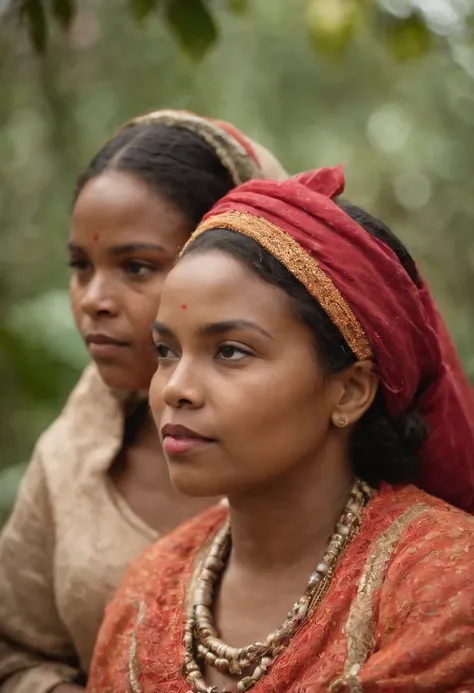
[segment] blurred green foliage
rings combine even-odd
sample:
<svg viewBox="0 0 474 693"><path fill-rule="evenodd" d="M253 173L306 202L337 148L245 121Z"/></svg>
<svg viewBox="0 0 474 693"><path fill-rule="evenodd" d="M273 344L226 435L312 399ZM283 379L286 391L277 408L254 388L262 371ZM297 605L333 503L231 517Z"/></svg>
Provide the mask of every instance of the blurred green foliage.
<svg viewBox="0 0 474 693"><path fill-rule="evenodd" d="M340 54L353 42L355 36L364 28L376 33L385 43L394 56L401 60L426 54L432 44L432 31L442 35L446 26L451 36L454 23L457 32L467 29L470 17L470 6L463 0L445 1L439 0L402 0L306 0L306 8L301 4L292 7L298 12L305 10L308 33L314 47L321 53ZM215 43L219 35L219 13L216 9L217 3L210 0L129 0L128 9L131 16L136 22L142 22L152 13L159 13L186 53L195 58L202 58ZM76 0L53 0L49 3L44 0L10 0L9 13L18 18L25 27L34 48L41 53L47 49L49 25L55 22L66 31L70 29L77 12ZM249 7L249 0L227 0L220 8L239 15L246 14Z"/></svg>
<svg viewBox="0 0 474 693"><path fill-rule="evenodd" d="M209 2L202 0L85 0L75 4L71 1L0 0L0 171L0 383L0 522L8 512L19 478L39 434L57 414L86 361L86 353L76 333L69 311L65 254L70 208L76 175L119 124L139 112L164 107L185 108L231 121L275 151L291 172L321 165L344 164L348 178L347 197L382 217L407 242L431 282L470 376L474 378L474 307L474 195L474 44L471 37L473 0L273 0Z"/></svg>

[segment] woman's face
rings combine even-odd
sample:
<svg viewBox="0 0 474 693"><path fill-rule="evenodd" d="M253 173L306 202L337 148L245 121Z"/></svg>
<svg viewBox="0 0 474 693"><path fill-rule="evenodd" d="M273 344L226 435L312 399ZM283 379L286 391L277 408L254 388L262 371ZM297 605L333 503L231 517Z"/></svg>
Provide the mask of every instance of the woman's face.
<svg viewBox="0 0 474 693"><path fill-rule="evenodd" d="M171 268L178 252L189 236L189 224L176 207L156 194L145 184L131 175L114 171L107 171L87 183L79 195L73 211L69 247L70 263L74 270L70 285L71 303L76 324L105 383L112 388L136 391L148 388L151 377L156 367L156 357L151 346L151 329L160 299L164 279Z"/></svg>
<svg viewBox="0 0 474 693"><path fill-rule="evenodd" d="M150 404L161 437L174 486L188 495L203 496L240 494L253 490L273 479L284 478L294 468L314 463L331 436L331 415L341 391L331 378L325 377L317 361L313 336L309 330L293 317L288 297L281 290L264 282L234 259L218 250L188 255L167 276L153 333L160 363L150 385Z"/></svg>

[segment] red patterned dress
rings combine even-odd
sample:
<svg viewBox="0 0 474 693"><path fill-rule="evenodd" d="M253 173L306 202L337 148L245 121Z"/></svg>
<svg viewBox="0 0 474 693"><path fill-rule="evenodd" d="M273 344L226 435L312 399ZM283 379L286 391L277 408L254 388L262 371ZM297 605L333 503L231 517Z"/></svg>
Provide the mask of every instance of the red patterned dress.
<svg viewBox="0 0 474 693"><path fill-rule="evenodd" d="M276 658L270 672L254 685L252 693L474 693L474 518L410 486L395 488L385 486L366 507L360 529L340 561L324 599L311 614L285 651ZM224 522L227 510L217 506L187 523L152 547L133 564L113 603L108 608L95 651L88 687L90 693L186 693L191 689L181 672L184 652L183 639L189 586L205 546Z"/></svg>

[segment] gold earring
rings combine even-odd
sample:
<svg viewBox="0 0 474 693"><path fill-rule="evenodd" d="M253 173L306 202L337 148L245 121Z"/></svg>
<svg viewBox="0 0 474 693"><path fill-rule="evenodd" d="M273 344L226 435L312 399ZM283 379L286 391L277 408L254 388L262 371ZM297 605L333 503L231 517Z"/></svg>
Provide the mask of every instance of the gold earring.
<svg viewBox="0 0 474 693"><path fill-rule="evenodd" d="M337 418L336 425L337 426L342 428L345 427L347 424L347 417L343 415L341 415Z"/></svg>

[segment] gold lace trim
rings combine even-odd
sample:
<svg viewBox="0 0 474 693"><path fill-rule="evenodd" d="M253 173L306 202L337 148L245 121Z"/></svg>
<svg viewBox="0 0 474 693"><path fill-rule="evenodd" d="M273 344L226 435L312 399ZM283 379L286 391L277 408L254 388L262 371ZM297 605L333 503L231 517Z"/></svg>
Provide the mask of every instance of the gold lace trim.
<svg viewBox="0 0 474 693"><path fill-rule="evenodd" d="M422 503L418 503L408 509L394 521L386 531L377 539L367 560L363 574L359 582L357 595L351 607L345 629L347 640L347 655L344 668L344 675L332 683L330 689L331 693L338 693L344 691L351 693L363 693L363 687L358 675L361 668L369 656L375 644L375 628L373 599L375 591L379 589L383 583L387 564L401 536L411 522L431 508Z"/></svg>
<svg viewBox="0 0 474 693"><path fill-rule="evenodd" d="M138 611L135 628L132 634L129 652L129 681L131 689L134 693L142 693L142 690L138 680L138 674L137 651L138 644L137 640L138 636L138 631L145 617L146 611L145 603L141 601L138 607Z"/></svg>
<svg viewBox="0 0 474 693"><path fill-rule="evenodd" d="M338 329L359 361L373 358L373 351L362 326L337 288L317 263L316 259L312 257L287 233L266 219L244 212L232 211L211 217L199 225L183 249L195 238L208 230L222 228L236 231L253 239L288 269L305 287L318 302Z"/></svg>

